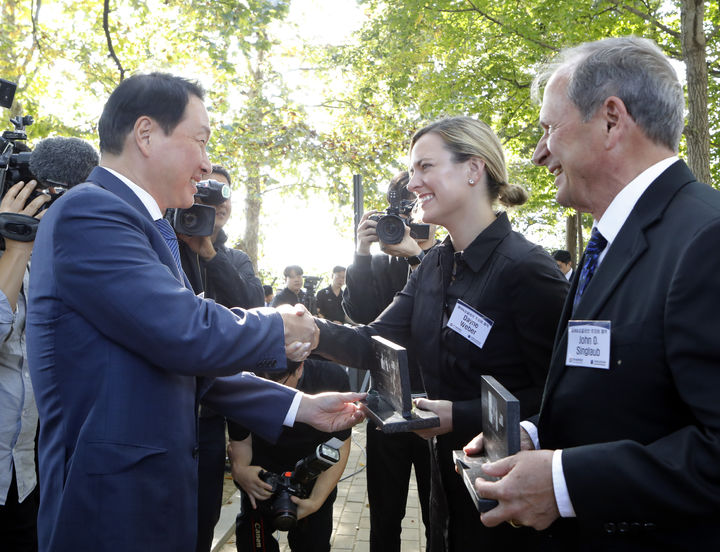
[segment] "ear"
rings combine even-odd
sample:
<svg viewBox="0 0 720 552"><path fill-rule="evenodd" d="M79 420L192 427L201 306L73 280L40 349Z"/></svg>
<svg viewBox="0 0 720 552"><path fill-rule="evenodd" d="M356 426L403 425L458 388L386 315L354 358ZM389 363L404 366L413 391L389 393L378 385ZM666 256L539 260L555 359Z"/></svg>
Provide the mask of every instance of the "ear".
<svg viewBox="0 0 720 552"><path fill-rule="evenodd" d="M605 133L606 146L610 148L617 144L619 140L623 138L628 129L628 125L632 120L623 101L619 98L615 96L609 96L603 103L601 110Z"/></svg>
<svg viewBox="0 0 720 552"><path fill-rule="evenodd" d="M482 180L485 169L485 161L478 157L471 157L468 161L468 179L474 181L472 182L477 183Z"/></svg>
<svg viewBox="0 0 720 552"><path fill-rule="evenodd" d="M144 156L148 157L150 153L151 142L151 138L157 125L149 116L142 116L137 119L133 128L133 138L138 148Z"/></svg>

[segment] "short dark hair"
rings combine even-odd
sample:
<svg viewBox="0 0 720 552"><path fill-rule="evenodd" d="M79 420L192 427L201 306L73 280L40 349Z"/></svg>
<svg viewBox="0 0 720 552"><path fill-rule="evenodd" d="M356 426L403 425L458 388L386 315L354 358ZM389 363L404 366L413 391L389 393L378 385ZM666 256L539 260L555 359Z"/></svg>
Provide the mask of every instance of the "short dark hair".
<svg viewBox="0 0 720 552"><path fill-rule="evenodd" d="M274 293L272 286L268 285L263 285L263 287L264 295L266 296L270 295Z"/></svg>
<svg viewBox="0 0 720 552"><path fill-rule="evenodd" d="M300 266L296 265L290 265L285 268L283 273L286 278L290 277L290 272L294 272L299 275L303 275L303 270Z"/></svg>
<svg viewBox="0 0 720 552"><path fill-rule="evenodd" d="M229 185L232 186L232 181L229 172L223 166L219 165L212 165L212 168L211 173L219 174L223 176L227 179Z"/></svg>
<svg viewBox="0 0 720 552"><path fill-rule="evenodd" d="M122 153L126 137L140 117L147 116L158 122L166 134L170 134L182 120L191 94L204 100L204 91L198 83L167 73L154 72L147 74L136 74L121 82L108 98L98 124L98 128L100 151L104 153L117 154Z"/></svg>
<svg viewBox="0 0 720 552"><path fill-rule="evenodd" d="M332 269L332 272L333 274L346 271L346 267L338 265Z"/></svg>
<svg viewBox="0 0 720 552"><path fill-rule="evenodd" d="M396 200L414 200L415 198L413 193L408 190L407 186L409 182L409 175L408 171L402 171L393 177L388 186L387 197L388 204L391 203L390 193L395 190L396 194Z"/></svg>
<svg viewBox="0 0 720 552"><path fill-rule="evenodd" d="M294 374L295 374L302 364L302 361L295 361L288 359L286 361L286 370L279 372L257 372L256 375L263 378L278 382L285 380Z"/></svg>
<svg viewBox="0 0 720 552"><path fill-rule="evenodd" d="M563 263L571 263L572 260L570 252L566 250L557 250L552 254L552 258Z"/></svg>

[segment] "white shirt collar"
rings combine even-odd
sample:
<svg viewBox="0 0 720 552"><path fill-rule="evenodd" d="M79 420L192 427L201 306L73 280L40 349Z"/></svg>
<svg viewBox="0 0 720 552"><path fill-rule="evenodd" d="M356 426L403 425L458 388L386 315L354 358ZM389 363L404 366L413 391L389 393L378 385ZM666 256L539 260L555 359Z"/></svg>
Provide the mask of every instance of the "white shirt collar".
<svg viewBox="0 0 720 552"><path fill-rule="evenodd" d="M130 188L141 201L151 216L153 220L157 220L163 218L163 215L155 199L145 190L123 175L114 170L107 167L102 167L115 176Z"/></svg>
<svg viewBox="0 0 720 552"><path fill-rule="evenodd" d="M678 156L672 156L653 165L641 173L621 190L615 197L599 221L594 224L608 243L600 257L600 261L608 250L641 196L652 183L656 179L668 168L678 160Z"/></svg>

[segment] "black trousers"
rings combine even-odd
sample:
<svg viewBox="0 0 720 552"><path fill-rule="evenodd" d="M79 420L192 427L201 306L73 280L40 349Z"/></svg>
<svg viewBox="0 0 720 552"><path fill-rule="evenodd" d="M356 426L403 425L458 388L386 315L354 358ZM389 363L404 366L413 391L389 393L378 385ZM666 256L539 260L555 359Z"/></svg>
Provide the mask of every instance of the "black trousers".
<svg viewBox="0 0 720 552"><path fill-rule="evenodd" d="M218 415L199 418L198 488L198 535L196 547L196 552L211 552L214 528L219 519L222 500L226 452L225 433L225 417Z"/></svg>
<svg viewBox="0 0 720 552"><path fill-rule="evenodd" d="M18 503L17 482L13 465L11 482L4 506L0 506L0 548L5 552L37 552L38 548L37 533L37 521L39 492L37 486L25 499L22 503Z"/></svg>
<svg viewBox="0 0 720 552"><path fill-rule="evenodd" d="M405 515L409 482L412 468L414 465L423 522L426 530L426 538L430 527L429 512L430 474L430 452L428 442L413 433L386 434L377 430L373 422L368 422L366 437L367 461L367 485L370 508L370 552L399 552L401 548L401 522Z"/></svg>
<svg viewBox="0 0 720 552"><path fill-rule="evenodd" d="M316 512L299 521L296 527L288 531L288 542L292 552L329 552L333 521L333 507L338 491L334 489L325 502ZM259 512L253 509L246 495L243 495L242 513L236 518L236 548L238 552L279 552L279 545L273 534L275 530L271 519L265 517Z"/></svg>

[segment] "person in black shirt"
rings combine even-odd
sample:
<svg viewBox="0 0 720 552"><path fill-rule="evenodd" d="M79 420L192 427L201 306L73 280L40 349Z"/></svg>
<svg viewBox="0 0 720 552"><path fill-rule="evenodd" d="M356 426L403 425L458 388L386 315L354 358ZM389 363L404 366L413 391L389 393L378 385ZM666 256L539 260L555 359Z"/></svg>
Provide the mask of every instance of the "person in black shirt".
<svg viewBox="0 0 720 552"><path fill-rule="evenodd" d="M279 474L293 470L297 461L310 455L318 445L333 437L343 442L340 451L340 460L318 476L307 499L291 498L297 505L298 525L288 532L288 541L293 552L322 552L330 550L333 506L337 494L336 486L344 470L349 455L351 430L346 430L331 434L321 432L307 425L299 424L297 428L285 431L276 444L271 444L250 433L240 425L229 421L230 451L233 478L243 490L242 512L236 519L236 545L238 552L278 551L278 543L272 535L274 531L272 521L257 509L258 503L271 497L271 486L259 477L261 470ZM325 391L348 391L350 387L347 373L335 364L319 360L306 359L303 363L288 361L288 369L284 372L268 374L264 376L307 393L317 393Z"/></svg>
<svg viewBox="0 0 720 552"><path fill-rule="evenodd" d="M303 286L303 269L297 265L290 265L285 268L283 273L286 281L286 287L276 294L272 302L272 307L276 307L283 304L288 304L293 305L304 302L305 293L302 288Z"/></svg>
<svg viewBox="0 0 720 552"><path fill-rule="evenodd" d="M331 285L318 291L317 296L317 302L318 316L336 322L341 323L345 323L345 315L342 305L342 300L343 286L345 283L346 269L342 266L335 266L332 271L332 281Z"/></svg>
<svg viewBox="0 0 720 552"><path fill-rule="evenodd" d="M205 297L229 308L233 307L250 308L264 306L262 284L255 274L247 253L224 246L228 238L223 229L231 214L231 200L229 198L215 208L215 226L211 236L192 236L178 235L182 267L196 294L204 293ZM219 519L221 506L226 454L225 437L225 418L209 408L201 406L199 420L198 487L198 534L196 552L210 552L214 528ZM209 178L230 186L230 175L222 166L214 165Z"/></svg>
<svg viewBox="0 0 720 552"><path fill-rule="evenodd" d="M507 206L523 204L527 196L521 188L509 184L501 143L487 124L468 117L442 119L418 131L412 139L411 158L412 175L408 186L421 203L423 221L444 226L450 234L442 243L431 249L388 308L371 325L348 328L317 319L321 337L316 351L333 361L368 370L375 364L371 335L378 334L409 349L417 361L429 399L419 399L416 406L438 413L441 427L417 432L432 441L431 533L427 551L466 550L469 542L484 546L533 546L536 536L532 529L503 526L485 529L462 481L453 467L452 450L461 448L482 430L481 407L481 375L492 375L520 400L522 417L538 410L551 355L554 334L569 285L549 254L512 229L506 213L493 211L496 200ZM453 329L464 315L487 329L476 334L472 341Z"/></svg>
<svg viewBox="0 0 720 552"><path fill-rule="evenodd" d="M370 552L400 552L402 523L405 514L411 472L414 467L423 523L427 537L430 526L429 511L430 479L430 451L426 441L414 433L388 434L376 430L375 423L368 419L366 436L367 458L367 485L370 508ZM430 239L417 241L407 236L398 244L380 246L392 254L370 255L371 243L379 241L375 229L377 222L369 218L375 211L368 211L363 216L357 228L357 248L353 264L347 268L347 284L343 296L343 307L352 320L363 325L372 322L391 302L396 293L403 289L412 270L420 265L419 261L411 265L406 258L422 256L435 245L435 225L431 225ZM388 203L392 193L398 200L411 200L414 195L407 190L409 174L404 170L392 179L388 188ZM412 393L423 394L424 390L418 367L410 351L408 362Z"/></svg>

